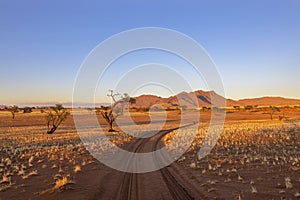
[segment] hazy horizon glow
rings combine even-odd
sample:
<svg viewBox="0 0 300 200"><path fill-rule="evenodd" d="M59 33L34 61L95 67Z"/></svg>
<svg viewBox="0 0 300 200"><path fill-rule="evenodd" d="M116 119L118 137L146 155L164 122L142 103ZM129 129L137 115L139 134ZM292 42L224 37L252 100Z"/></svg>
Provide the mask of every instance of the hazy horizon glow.
<svg viewBox="0 0 300 200"><path fill-rule="evenodd" d="M224 2L216 1L203 2L193 1L189 2L159 1L143 2L134 0L129 2L114 1L106 2L91 1L87 2L63 1L0 1L0 70L0 104L20 104L46 102L71 102L74 81L81 64L92 49L104 40L113 35L129 29L143 27L162 27L176 30L183 33L196 40L208 53L216 64L223 80L226 97L234 100L266 96L277 96L300 99L299 84L300 64L300 2L291 0L285 1L228 1ZM113 75L124 73L129 66L153 62L161 62L170 65L190 79L193 90L207 90L191 71L186 69L185 63L167 54L148 51L150 52L138 52L133 56L122 59L107 73L107 81L114 85ZM108 102L104 93L107 88L101 88L97 101L102 102ZM140 93L151 93L163 96L169 94L149 89Z"/></svg>

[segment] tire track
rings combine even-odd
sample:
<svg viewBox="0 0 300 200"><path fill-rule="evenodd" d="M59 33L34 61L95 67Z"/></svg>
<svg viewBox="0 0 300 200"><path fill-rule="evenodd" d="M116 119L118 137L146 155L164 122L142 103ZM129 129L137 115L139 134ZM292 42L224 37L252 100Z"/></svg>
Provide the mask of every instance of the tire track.
<svg viewBox="0 0 300 200"><path fill-rule="evenodd" d="M138 174L134 173L124 173L123 180L119 188L119 194L118 194L116 199L128 200L131 199L137 199L139 196L139 189L137 189L139 185L138 178ZM142 149L143 145L147 143L149 139L141 138L137 141L139 142L135 144L131 150L134 150L131 152L137 153ZM146 133L144 136L147 135ZM131 192L134 191L136 192Z"/></svg>
<svg viewBox="0 0 300 200"><path fill-rule="evenodd" d="M206 199L205 195L194 187L192 188L187 188L185 182L189 180L178 179L178 177L171 172L168 168L172 168L172 163L170 166L160 169L159 171L163 181L166 186L171 198L176 200L183 199L189 200L196 199ZM128 200L133 199L143 199L143 193L142 195L143 190L141 182L139 181L140 177L140 174L134 173L124 173L122 181L117 191L118 191L116 196L114 199ZM141 152L143 148L147 145L152 144L151 151L155 151L163 145L162 140L165 136L171 132L180 128L186 128L195 124L189 124L184 126L162 131L156 134L157 139L153 142L149 141L155 136L147 138L141 138L134 144L130 150L135 153ZM159 158L154 158L158 164L162 162Z"/></svg>
<svg viewBox="0 0 300 200"><path fill-rule="evenodd" d="M179 200L183 199L190 200L195 199L187 190L183 185L179 183L179 182L172 174L168 168L172 166L170 165L159 170L164 181L167 186L170 193L173 199L177 199ZM180 128L183 128L188 127L193 125L194 124L191 124L187 125L170 130L161 135L156 141L153 146L153 151L155 151L161 144L164 137L171 132ZM160 161L157 157L155 161L160 162Z"/></svg>

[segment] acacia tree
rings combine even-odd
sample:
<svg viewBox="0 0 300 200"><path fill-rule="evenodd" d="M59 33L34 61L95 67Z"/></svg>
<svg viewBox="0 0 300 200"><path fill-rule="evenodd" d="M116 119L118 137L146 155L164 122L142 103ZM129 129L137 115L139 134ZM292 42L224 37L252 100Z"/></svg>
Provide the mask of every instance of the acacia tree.
<svg viewBox="0 0 300 200"><path fill-rule="evenodd" d="M101 106L100 108L96 108L96 113L97 115L101 114L101 115L105 120L108 126L109 130L107 131L112 132L116 131L113 128L113 124L117 118L123 114L124 107L129 104L131 104L135 103L135 99L130 97L129 96L129 95L125 93L122 95L121 95L117 93L114 94L113 90L109 90L109 93L106 95L112 99L112 104L109 106ZM118 100L117 101L117 96L121 96L122 97Z"/></svg>
<svg viewBox="0 0 300 200"><path fill-rule="evenodd" d="M273 114L276 112L280 112L280 109L278 107L274 106L270 106L270 111L267 113L270 115L270 119L273 120Z"/></svg>
<svg viewBox="0 0 300 200"><path fill-rule="evenodd" d="M46 117L45 115L47 126L47 134L53 134L62 122L65 121L70 114L62 105L63 104L57 104L54 106L49 108L51 109L48 111L41 110L42 113L46 113Z"/></svg>
<svg viewBox="0 0 300 200"><path fill-rule="evenodd" d="M15 105L10 107L7 109L11 112L12 116L12 119L16 118L15 117L15 115L18 111L19 113L19 107Z"/></svg>

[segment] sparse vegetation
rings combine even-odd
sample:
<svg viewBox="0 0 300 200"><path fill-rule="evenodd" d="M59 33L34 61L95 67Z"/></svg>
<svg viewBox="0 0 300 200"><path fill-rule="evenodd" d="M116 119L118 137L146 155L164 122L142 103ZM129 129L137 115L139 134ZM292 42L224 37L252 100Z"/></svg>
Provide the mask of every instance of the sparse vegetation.
<svg viewBox="0 0 300 200"><path fill-rule="evenodd" d="M294 107L280 107L280 115L284 110L290 119L281 121L275 120L271 121L268 115L262 113L269 111L269 107L258 107L259 113L251 113L242 109L238 111L230 107L233 114L226 116L230 118L226 123L224 129L216 145L208 156L200 160L197 157L197 153L207 133L208 121L204 121L210 116L211 112L200 113L203 118L194 141L188 150L177 162L179 168L191 170L191 180L200 179L202 183L198 186L205 195L217 196L218 192L225 193L233 198L241 194L241 198L259 199L265 195L270 195L270 197L284 196L291 199L300 197L299 193L300 181L300 156L299 151L300 145L299 111L296 112ZM37 112L21 115L12 123L18 126L11 127L3 126L9 122L1 121L0 131L6 134L0 134L0 150L1 154L0 161L0 194L5 199L12 192L26 190L31 192L32 198L43 198L50 194L59 196L63 190L64 195L76 193L83 184L89 184L89 180L80 178L89 173L85 168L99 170L99 165L93 165L94 159L87 151L74 130L70 128L69 120L61 124L64 128L60 134L42 134L47 130L42 117L51 108L45 108L43 114ZM185 127L181 133L174 131L163 138L163 142L168 144L167 149L174 153L180 148L180 144L170 143L174 135L179 135L181 143L185 143L186 135L191 133L191 129ZM121 147L134 144L136 139L119 131L118 134L112 134L108 135L110 141ZM101 143L101 151L107 152L111 149L100 140L90 146L97 150ZM147 124L139 125L140 129L132 128L132 132L136 135L141 134L148 130ZM171 129L175 124L171 119L166 125ZM0 117L6 118L11 115L6 110ZM237 116L250 117L243 120L233 120ZM133 116L145 116L145 113L135 112ZM177 112L170 111L167 115L176 116ZM221 188L229 186L233 189L225 191ZM87 129L88 134L92 133L94 129ZM257 116L264 120L255 120ZM44 184L40 184L40 180L45 180ZM33 126L28 125L29 121ZM85 114L86 109L82 109Z"/></svg>

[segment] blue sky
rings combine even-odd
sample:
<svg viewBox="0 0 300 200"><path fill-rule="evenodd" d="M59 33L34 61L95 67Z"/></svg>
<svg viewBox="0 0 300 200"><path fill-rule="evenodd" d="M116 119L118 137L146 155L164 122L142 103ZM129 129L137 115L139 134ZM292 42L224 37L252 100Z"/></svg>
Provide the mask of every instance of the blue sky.
<svg viewBox="0 0 300 200"><path fill-rule="evenodd" d="M0 1L0 89L1 93L0 104L40 102L71 102L73 84L80 65L92 49L101 42L109 37L122 31L134 28L154 26L174 29L187 35L194 39L204 47L216 64L224 82L225 92L228 98L238 99L247 97L276 96L299 98L300 72L300 1L268 1L264 0L256 1L155 1L70 1L63 0L27 1L12 1Z"/></svg>

